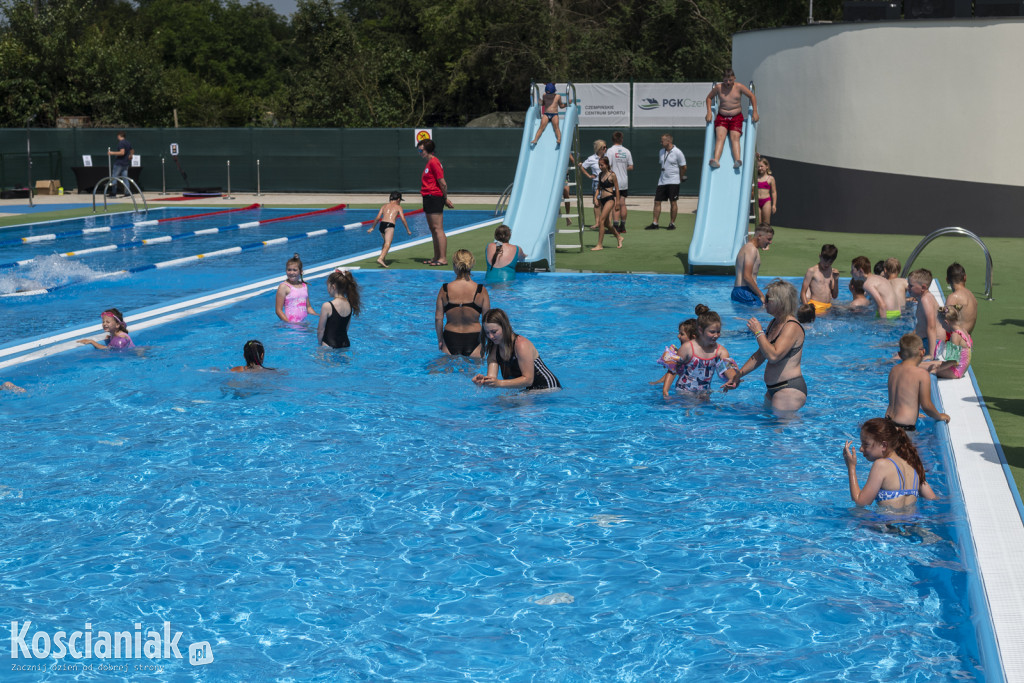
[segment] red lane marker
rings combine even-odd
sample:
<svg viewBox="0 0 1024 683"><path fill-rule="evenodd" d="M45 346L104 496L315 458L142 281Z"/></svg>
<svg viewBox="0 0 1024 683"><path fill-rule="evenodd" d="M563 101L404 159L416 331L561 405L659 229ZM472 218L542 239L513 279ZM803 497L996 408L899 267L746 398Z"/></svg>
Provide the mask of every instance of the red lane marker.
<svg viewBox="0 0 1024 683"><path fill-rule="evenodd" d="M280 221L291 220L308 217L321 214L343 210L346 208L347 204L339 204L339 205L326 209L306 213L260 221L261 225Z"/></svg>
<svg viewBox="0 0 1024 683"><path fill-rule="evenodd" d="M180 221L230 213L255 209L260 208L262 204L255 203L245 207L198 214L182 217L174 217L159 219L158 222L175 221Z"/></svg>

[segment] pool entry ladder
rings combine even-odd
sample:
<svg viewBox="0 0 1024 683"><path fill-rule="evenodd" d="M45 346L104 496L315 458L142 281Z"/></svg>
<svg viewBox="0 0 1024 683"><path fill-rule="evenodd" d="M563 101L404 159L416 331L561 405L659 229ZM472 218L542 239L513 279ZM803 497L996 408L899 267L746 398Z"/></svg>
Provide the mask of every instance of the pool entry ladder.
<svg viewBox="0 0 1024 683"><path fill-rule="evenodd" d="M100 179L93 188L92 199L93 211L96 212L96 193L100 191L103 197L104 208L104 212L108 211L107 202L107 192L113 185L113 191L115 196L119 187L123 188L125 194L131 198L134 212L138 213L139 209L136 197L142 198L144 212L148 214L148 204L140 188L134 180L129 177L111 176Z"/></svg>

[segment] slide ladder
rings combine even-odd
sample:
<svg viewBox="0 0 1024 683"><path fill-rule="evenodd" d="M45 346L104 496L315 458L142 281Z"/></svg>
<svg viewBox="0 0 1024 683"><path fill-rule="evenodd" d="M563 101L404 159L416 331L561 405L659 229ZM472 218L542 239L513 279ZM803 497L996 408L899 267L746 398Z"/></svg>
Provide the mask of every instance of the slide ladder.
<svg viewBox="0 0 1024 683"><path fill-rule="evenodd" d="M575 87L569 82L563 97L568 106L559 115L562 144L556 147L553 126L548 125L536 146L530 143L540 125L541 102L539 85L534 84L531 93L531 105L527 112L519 156L505 220L512 232L511 242L521 247L527 255L526 262L552 270L555 264L555 248L565 248L582 250L583 220L582 214L583 204L579 188L581 175L575 165L570 172L570 184L575 184L577 214L562 214L563 195L571 152L577 161L579 141L577 127L580 109L576 102ZM565 229L577 236L578 244L556 246L555 241L559 221L568 217L576 220L575 229Z"/></svg>
<svg viewBox="0 0 1024 683"><path fill-rule="evenodd" d="M739 169L733 168L734 162L730 139L726 138L719 168L715 169L705 166L701 175L698 206L694 231L687 257L687 271L692 274L694 266L708 266L727 267L734 266L736 257L748 236L750 212L750 197L755 174L755 156L757 124L751 120L752 106L748 105L740 141L742 165ZM706 125L704 152L704 164L713 158L715 142L714 121ZM713 106L713 115L717 115L718 105L717 99ZM749 86L753 92L753 82Z"/></svg>

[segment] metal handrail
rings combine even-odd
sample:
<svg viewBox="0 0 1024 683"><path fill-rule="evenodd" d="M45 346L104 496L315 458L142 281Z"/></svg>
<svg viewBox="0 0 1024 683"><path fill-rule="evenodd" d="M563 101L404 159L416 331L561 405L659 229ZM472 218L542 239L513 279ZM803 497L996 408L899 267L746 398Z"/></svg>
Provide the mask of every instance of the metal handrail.
<svg viewBox="0 0 1024 683"><path fill-rule="evenodd" d="M141 190L135 181L129 177L127 178L121 177L109 176L99 180L94 187L92 195L92 199L93 211L96 212L96 193L102 188L102 193L104 205L104 211L107 212L107 197L106 192L111 182L124 186L125 194L132 198L133 206L133 211L139 213L136 196L141 197L143 202L144 212L148 213L148 204Z"/></svg>
<svg viewBox="0 0 1024 683"><path fill-rule="evenodd" d="M922 239L909 257L907 262L902 271L901 276L905 278L911 270L912 264L928 244L939 237L950 235L964 236L972 239L983 249L986 260L986 275L984 296L986 300L992 300L992 274L993 264L990 252L985 244L975 233L960 227L944 227L934 231Z"/></svg>
<svg viewBox="0 0 1024 683"><path fill-rule="evenodd" d="M505 189L497 201L494 211L494 215L497 216L506 213L508 204L514 183L510 183Z"/></svg>

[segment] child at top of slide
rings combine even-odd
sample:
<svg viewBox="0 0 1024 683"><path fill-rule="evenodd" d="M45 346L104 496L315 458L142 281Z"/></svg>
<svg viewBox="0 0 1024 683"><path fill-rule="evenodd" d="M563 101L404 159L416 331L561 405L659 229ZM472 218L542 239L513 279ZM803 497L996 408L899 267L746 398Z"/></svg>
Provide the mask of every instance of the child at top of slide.
<svg viewBox="0 0 1024 683"><path fill-rule="evenodd" d="M286 263L286 280L279 285L276 296L276 314L282 321L291 322L301 322L309 315L317 315L309 303L307 284L303 281L303 271L302 262L297 252Z"/></svg>
<svg viewBox="0 0 1024 683"><path fill-rule="evenodd" d="M716 139L713 157L709 162L709 166L714 169L719 168L726 135L730 138L732 152L734 160L733 168L741 167L740 139L744 121L742 110L742 96L747 96L752 106L752 121L756 123L759 119L756 96L746 86L736 83L736 77L732 69L724 69L722 81L714 86L706 99L706 123L712 123L712 110L713 100L717 96L719 100L718 111L714 119L714 126Z"/></svg>
<svg viewBox="0 0 1024 683"><path fill-rule="evenodd" d="M542 97L541 108L541 121L536 134L530 145L536 145L548 123L551 122L556 139L556 146L560 145L561 141L561 136L559 124L559 109L568 107L562 99L560 94L556 92L556 87L554 83L548 82L545 87L545 93Z"/></svg>

